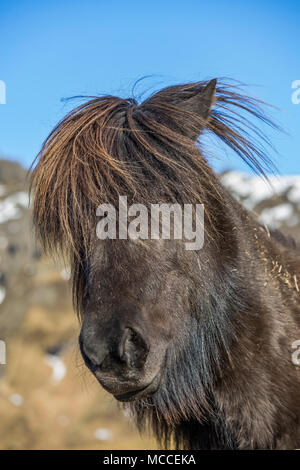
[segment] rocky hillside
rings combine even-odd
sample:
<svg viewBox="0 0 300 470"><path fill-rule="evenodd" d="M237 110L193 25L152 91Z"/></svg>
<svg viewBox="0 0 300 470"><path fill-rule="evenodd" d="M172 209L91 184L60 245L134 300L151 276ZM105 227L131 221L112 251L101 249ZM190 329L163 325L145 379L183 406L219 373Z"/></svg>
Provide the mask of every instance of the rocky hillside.
<svg viewBox="0 0 300 470"><path fill-rule="evenodd" d="M0 267L0 299L1 306L0 321L0 329L1 335L5 337L13 332L21 323L28 306L28 302L30 298L30 291L32 283L32 277L36 270L36 263L40 256L39 252L35 245L34 239L31 234L27 177L26 171L17 163L3 160L0 163Z"/></svg>
<svg viewBox="0 0 300 470"><path fill-rule="evenodd" d="M300 242L300 175L290 176L270 176L268 185L262 178L255 176L250 176L240 172L230 171L221 175L221 181L234 196L249 210L257 214L259 221L264 224L273 229L278 229L285 233L290 235Z"/></svg>

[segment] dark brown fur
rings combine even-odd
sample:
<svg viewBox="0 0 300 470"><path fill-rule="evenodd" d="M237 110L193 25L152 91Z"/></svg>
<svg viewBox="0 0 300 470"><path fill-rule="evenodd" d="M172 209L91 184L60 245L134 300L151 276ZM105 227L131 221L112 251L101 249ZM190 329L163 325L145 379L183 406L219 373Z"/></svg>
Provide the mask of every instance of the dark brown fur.
<svg viewBox="0 0 300 470"><path fill-rule="evenodd" d="M281 236L264 228L229 195L209 166L200 147L194 143L204 130L216 135L257 171L264 174L263 166L272 165L248 133L264 138L258 129L246 119L247 112L269 124L257 101L245 96L236 88L220 84L214 95L215 81L170 87L161 91L139 105L134 101L109 96L93 99L70 113L54 130L45 142L33 173L34 205L34 223L45 250L62 252L68 257L73 273L74 301L83 321L85 351L103 358L110 373L86 361L104 387L117 396L126 382L128 388L150 382L159 369L161 377L157 392L129 404L140 429L150 426L162 445L193 449L200 448L294 448L300 445L300 417L299 368L291 362L292 343L300 338L300 250ZM205 247L198 252L185 251L182 241L146 241L142 243L120 240L98 241L95 236L96 207L103 202L118 205L118 195L127 195L129 203L138 202L147 205L162 200L181 203L204 203L206 220ZM139 327L145 342L138 347L143 349L146 363L129 372L113 353L114 342L126 324Z"/></svg>

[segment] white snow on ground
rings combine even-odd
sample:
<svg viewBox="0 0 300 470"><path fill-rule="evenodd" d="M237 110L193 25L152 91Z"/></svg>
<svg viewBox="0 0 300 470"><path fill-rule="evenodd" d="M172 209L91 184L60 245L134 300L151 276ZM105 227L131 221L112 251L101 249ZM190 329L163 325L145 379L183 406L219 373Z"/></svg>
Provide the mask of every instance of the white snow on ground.
<svg viewBox="0 0 300 470"><path fill-rule="evenodd" d="M299 183L298 181L294 184L292 189L289 192L288 197L290 201L298 205L299 209L300 207L300 177L299 179Z"/></svg>
<svg viewBox="0 0 300 470"><path fill-rule="evenodd" d="M29 195L25 192L18 192L0 201L0 223L3 223L9 220L14 219L19 219L22 215L20 208L21 207L28 209L29 207Z"/></svg>
<svg viewBox="0 0 300 470"><path fill-rule="evenodd" d="M271 197L272 194L272 190L268 184L261 178L254 176L250 176L246 174L239 172L229 172L224 175L221 178L222 183L226 186L227 189L235 193L247 208L251 210L260 202L265 199Z"/></svg>
<svg viewBox="0 0 300 470"><path fill-rule="evenodd" d="M5 365L6 363L6 343L2 340L0 340L0 363L1 365Z"/></svg>
<svg viewBox="0 0 300 470"><path fill-rule="evenodd" d="M67 281L70 280L71 276L71 272L70 269L66 268L65 268L63 269L62 269L60 274L61 274L62 279Z"/></svg>
<svg viewBox="0 0 300 470"><path fill-rule="evenodd" d="M45 361L52 369L52 371L51 382L55 385L59 384L66 374L66 367L62 359L57 356L52 354L48 354L45 359Z"/></svg>
<svg viewBox="0 0 300 470"><path fill-rule="evenodd" d="M14 393L16 394L12 394L9 398L9 401L15 406L19 407L23 405L24 400L22 396L20 394Z"/></svg>
<svg viewBox="0 0 300 470"><path fill-rule="evenodd" d="M291 204L286 203L278 205L272 208L267 208L263 210L259 217L260 221L270 227L275 229L279 227L285 221L295 221L294 225L297 225L298 219L294 216L293 212L293 208ZM289 223L289 225L293 225L293 223Z"/></svg>
<svg viewBox="0 0 300 470"><path fill-rule="evenodd" d="M288 199L293 203L300 205L300 175L282 176L269 176L270 185L262 177L249 175L236 171L225 173L221 178L222 183L230 190L237 194L243 201L248 209L253 209L258 204L265 199L272 197L272 195L279 195L283 194L289 190L288 195Z"/></svg>
<svg viewBox="0 0 300 470"><path fill-rule="evenodd" d="M6 294L6 289L2 286L0 286L0 304L4 301Z"/></svg>
<svg viewBox="0 0 300 470"><path fill-rule="evenodd" d="M231 171L221 176L221 180L225 187L234 194L245 207L250 210L254 210L258 204L265 200L272 198L272 196L284 196L289 202L283 203L271 208L267 208L263 210L260 216L260 221L274 229L279 228L284 221L290 227L296 226L299 222L299 218L295 213L295 206L300 210L300 175L282 176L269 176L269 183L259 176L253 176L237 171Z"/></svg>
<svg viewBox="0 0 300 470"><path fill-rule="evenodd" d="M95 431L94 435L97 440L104 441L110 440L112 438L112 434L111 431L105 428L99 428Z"/></svg>

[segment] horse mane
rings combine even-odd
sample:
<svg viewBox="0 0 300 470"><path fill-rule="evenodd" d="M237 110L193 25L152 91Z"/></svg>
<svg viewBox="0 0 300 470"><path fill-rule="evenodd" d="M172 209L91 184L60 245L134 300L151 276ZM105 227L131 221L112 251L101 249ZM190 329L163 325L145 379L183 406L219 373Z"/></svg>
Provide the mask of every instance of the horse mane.
<svg viewBox="0 0 300 470"><path fill-rule="evenodd" d="M119 195L127 195L129 201L142 203L157 202L162 197L171 202L206 204L210 200L217 200L221 198L217 181L205 158L200 141L198 147L191 135L199 135L203 130L215 136L228 146L255 171L262 175L273 167L263 145L269 142L252 121L252 116L269 125L274 126L262 109L262 102L243 94L238 86L229 82L217 82L215 100L209 119L205 119L184 106L189 99L201 93L209 82L201 82L172 86L161 90L139 104L133 99L124 99L113 96L94 97L69 113L53 130L45 141L37 157L31 180L31 187L33 191L33 220L39 240L46 252L64 254L73 267L74 294L77 306L81 290L79 286L84 272L83 265L91 249L96 220L96 208L102 203L118 204ZM214 214L207 212L206 216L210 221Z"/></svg>

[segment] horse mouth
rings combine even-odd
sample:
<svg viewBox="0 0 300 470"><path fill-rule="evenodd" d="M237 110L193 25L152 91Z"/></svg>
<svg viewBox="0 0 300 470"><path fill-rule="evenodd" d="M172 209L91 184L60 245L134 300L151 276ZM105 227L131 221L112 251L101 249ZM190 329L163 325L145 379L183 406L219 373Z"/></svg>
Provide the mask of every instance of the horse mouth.
<svg viewBox="0 0 300 470"><path fill-rule="evenodd" d="M144 387L140 389L122 394L114 395L114 398L121 402L128 402L137 400L152 395L158 390L160 382L161 376L161 374L158 374L153 380L151 383Z"/></svg>

